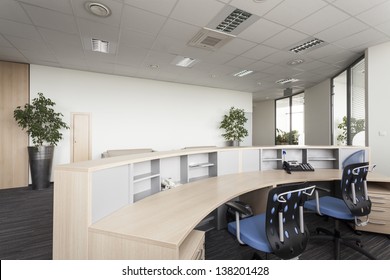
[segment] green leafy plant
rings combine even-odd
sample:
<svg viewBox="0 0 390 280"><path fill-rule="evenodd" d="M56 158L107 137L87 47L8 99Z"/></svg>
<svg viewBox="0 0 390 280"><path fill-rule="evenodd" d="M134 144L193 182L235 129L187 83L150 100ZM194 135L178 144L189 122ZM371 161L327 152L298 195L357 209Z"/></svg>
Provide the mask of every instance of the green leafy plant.
<svg viewBox="0 0 390 280"><path fill-rule="evenodd" d="M294 145L298 145L298 142L299 134L297 130L293 130L290 132L286 132L280 129L276 128L276 144L279 145L290 144ZM291 143L290 141L291 139Z"/></svg>
<svg viewBox="0 0 390 280"><path fill-rule="evenodd" d="M41 146L45 143L52 145L56 145L61 140L63 135L60 131L62 129L69 129L66 123L62 121L63 115L54 111L53 106L56 104L51 99L44 97L43 93L38 93L38 97L33 99L31 104L25 104L23 108L19 105L14 111L14 119L17 121L18 125L30 135L35 146L37 147Z"/></svg>
<svg viewBox="0 0 390 280"><path fill-rule="evenodd" d="M220 129L224 129L225 131L226 132L221 135L228 141L236 141L241 142L245 136L248 136L248 131L244 126L248 119L245 116L244 109L240 109L232 107L231 107L228 114L223 116L223 120L222 120L220 125Z"/></svg>
<svg viewBox="0 0 390 280"><path fill-rule="evenodd" d="M365 121L366 120L362 119L351 118L350 121L350 129L351 139L353 139L356 134L360 132L365 130ZM346 143L347 139L347 129L348 125L346 116L344 116L342 122L338 125L338 129L341 129L342 131L337 137L338 141L343 144Z"/></svg>

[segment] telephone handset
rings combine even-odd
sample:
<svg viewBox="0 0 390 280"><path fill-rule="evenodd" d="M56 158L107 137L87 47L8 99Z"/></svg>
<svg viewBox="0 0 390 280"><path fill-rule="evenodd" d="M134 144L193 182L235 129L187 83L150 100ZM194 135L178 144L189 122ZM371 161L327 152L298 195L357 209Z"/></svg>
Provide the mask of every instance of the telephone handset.
<svg viewBox="0 0 390 280"><path fill-rule="evenodd" d="M163 190L165 190L173 188L177 186L177 184L170 178L166 178L161 181L162 189Z"/></svg>
<svg viewBox="0 0 390 280"><path fill-rule="evenodd" d="M289 174L291 174L291 165L286 161L284 161L283 164L283 169Z"/></svg>

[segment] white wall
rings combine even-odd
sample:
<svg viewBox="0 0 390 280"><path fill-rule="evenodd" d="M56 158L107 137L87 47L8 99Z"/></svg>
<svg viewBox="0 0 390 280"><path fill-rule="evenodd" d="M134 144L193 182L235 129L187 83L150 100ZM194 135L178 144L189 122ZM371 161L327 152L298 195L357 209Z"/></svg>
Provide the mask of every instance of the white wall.
<svg viewBox="0 0 390 280"><path fill-rule="evenodd" d="M250 116L252 112L252 93L242 92L157 81L56 68L36 65L31 65L30 74L30 98L36 97L38 92L42 92L56 103L56 109L64 114L64 121L70 124L70 112L91 112L92 126L92 158L99 158L101 153L108 149L135 148L151 148L155 150L165 150L178 149L188 146L211 145L221 146L225 145L219 125L223 116L232 106L243 109ZM57 147L55 156L54 164L70 162L70 130L64 132L64 138ZM252 134L244 142L251 145Z"/></svg>
<svg viewBox="0 0 390 280"><path fill-rule="evenodd" d="M275 99L266 101L254 103L253 110L253 145L258 146L271 145L275 145Z"/></svg>
<svg viewBox="0 0 390 280"><path fill-rule="evenodd" d="M331 120L330 83L330 79L328 79L313 87L309 88L305 90L305 145L331 145Z"/></svg>
<svg viewBox="0 0 390 280"><path fill-rule="evenodd" d="M388 115L390 100L389 77L390 53L390 43L386 43L384 44L369 48L366 53L366 69L367 81L366 85L368 96L368 144L371 149L371 162L377 164L376 170L381 173L390 176L390 166L389 162L390 154L390 124Z"/></svg>

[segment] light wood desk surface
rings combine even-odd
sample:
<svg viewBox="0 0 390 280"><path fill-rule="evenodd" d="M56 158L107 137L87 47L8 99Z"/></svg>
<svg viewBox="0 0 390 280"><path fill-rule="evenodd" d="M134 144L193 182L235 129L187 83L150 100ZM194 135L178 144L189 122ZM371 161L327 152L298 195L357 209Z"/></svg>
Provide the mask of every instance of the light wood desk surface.
<svg viewBox="0 0 390 280"><path fill-rule="evenodd" d="M310 182L339 180L343 171L332 169L321 169L313 172L297 172L289 174L282 170L263 171L243 173L214 177L180 186L176 188L153 195L131 205L126 206L90 226L89 231L151 244L172 248L178 248L198 223L214 209L237 196L262 188L273 187L280 184L309 181ZM390 178L370 172L368 179L371 182L390 182Z"/></svg>

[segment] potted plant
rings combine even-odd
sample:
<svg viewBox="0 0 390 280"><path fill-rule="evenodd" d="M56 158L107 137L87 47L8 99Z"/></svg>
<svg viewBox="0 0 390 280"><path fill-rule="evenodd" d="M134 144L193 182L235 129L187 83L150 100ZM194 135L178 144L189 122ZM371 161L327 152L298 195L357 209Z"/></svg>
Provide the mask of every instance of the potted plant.
<svg viewBox="0 0 390 280"><path fill-rule="evenodd" d="M226 141L228 141L234 146L238 146L245 136L248 136L248 130L244 126L248 119L245 116L244 110L232 107L231 107L228 114L224 116L222 122L221 120L220 129L225 129L225 133L222 134Z"/></svg>
<svg viewBox="0 0 390 280"><path fill-rule="evenodd" d="M23 108L19 105L14 111L14 117L20 127L27 132L32 139L34 146L28 146L29 161L31 173L32 185L32 189L42 189L50 186L50 182L54 150L54 146L62 139L61 129L69 129L66 123L62 121L63 115L54 111L53 106L56 104L48 98L44 97L43 93L38 93L38 97L33 99L31 104L25 104Z"/></svg>

